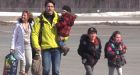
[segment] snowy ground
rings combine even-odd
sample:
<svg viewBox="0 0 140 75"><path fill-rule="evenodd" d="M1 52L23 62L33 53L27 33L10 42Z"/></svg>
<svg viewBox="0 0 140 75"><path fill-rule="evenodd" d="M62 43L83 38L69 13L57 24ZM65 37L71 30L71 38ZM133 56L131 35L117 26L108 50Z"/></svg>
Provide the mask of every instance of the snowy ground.
<svg viewBox="0 0 140 75"><path fill-rule="evenodd" d="M139 15L140 17L140 11L136 11L134 12L106 12L92 13L79 13L75 14L78 16L85 17L112 17L125 16L123 17L130 16L134 16ZM21 16L21 13L23 12L0 12L0 16ZM34 17L35 16L39 16L40 14L41 13L33 12Z"/></svg>
<svg viewBox="0 0 140 75"><path fill-rule="evenodd" d="M137 12L106 12L92 13L77 13L76 15L81 18L90 17L96 17L100 18L105 17L109 18L112 17L116 18L117 17L121 17L128 18L126 17L130 18L131 16L131 18L140 17L140 11L135 11ZM123 20L119 21L115 20L105 20L105 19L100 21L100 20L97 21L96 19L96 21L91 19L89 20L76 20L75 22L76 24L80 24L95 23L102 23L106 22L111 23L124 23L135 24L139 24L140 22L139 20L132 20L134 21L128 20ZM0 12L0 17L5 17L9 18L1 21L10 22L16 22L17 17L21 16L21 13L23 12ZM42 13L33 12L33 14L32 12L33 16L38 16ZM15 17L11 19L9 17Z"/></svg>

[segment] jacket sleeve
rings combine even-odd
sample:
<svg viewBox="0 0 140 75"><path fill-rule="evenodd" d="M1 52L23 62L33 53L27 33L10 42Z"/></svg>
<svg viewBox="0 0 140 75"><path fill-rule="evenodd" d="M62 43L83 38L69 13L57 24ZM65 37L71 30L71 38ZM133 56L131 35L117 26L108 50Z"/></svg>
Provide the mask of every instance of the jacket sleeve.
<svg viewBox="0 0 140 75"><path fill-rule="evenodd" d="M16 26L13 33L12 38L11 45L11 49L15 49L15 45L17 37L18 29L19 24L16 24Z"/></svg>
<svg viewBox="0 0 140 75"><path fill-rule="evenodd" d="M83 52L82 48L83 50L82 46L83 48L82 44L83 46L82 42L83 38L82 40L82 35L80 39L80 43L78 49L79 50L77 50L79 55L82 56L82 50Z"/></svg>
<svg viewBox="0 0 140 75"><path fill-rule="evenodd" d="M111 44L110 42L107 46L106 44L107 48L106 46L107 52L106 51L107 54L107 58L114 58L116 55L112 48Z"/></svg>
<svg viewBox="0 0 140 75"><path fill-rule="evenodd" d="M126 45L123 43L121 45L121 51L120 49L121 53L121 54L125 54L127 49Z"/></svg>
<svg viewBox="0 0 140 75"><path fill-rule="evenodd" d="M39 37L40 24L39 19L38 17L34 20L34 24L32 28L31 37L32 44L33 48L40 48L39 41L38 39Z"/></svg>
<svg viewBox="0 0 140 75"><path fill-rule="evenodd" d="M80 39L80 42L78 50L78 54L83 58L88 58L89 55L85 52L85 43L86 45L85 39L85 35L82 35Z"/></svg>
<svg viewBox="0 0 140 75"><path fill-rule="evenodd" d="M123 45L123 53L125 54L127 52L127 48L126 45Z"/></svg>

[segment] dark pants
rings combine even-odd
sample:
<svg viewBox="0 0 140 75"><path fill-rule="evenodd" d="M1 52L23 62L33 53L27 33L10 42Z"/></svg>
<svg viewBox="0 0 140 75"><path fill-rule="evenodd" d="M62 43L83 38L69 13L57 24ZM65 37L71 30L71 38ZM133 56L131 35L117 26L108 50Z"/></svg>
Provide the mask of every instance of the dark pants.
<svg viewBox="0 0 140 75"><path fill-rule="evenodd" d="M94 66L87 65L85 64L84 66L86 71L86 75L93 75L93 72Z"/></svg>

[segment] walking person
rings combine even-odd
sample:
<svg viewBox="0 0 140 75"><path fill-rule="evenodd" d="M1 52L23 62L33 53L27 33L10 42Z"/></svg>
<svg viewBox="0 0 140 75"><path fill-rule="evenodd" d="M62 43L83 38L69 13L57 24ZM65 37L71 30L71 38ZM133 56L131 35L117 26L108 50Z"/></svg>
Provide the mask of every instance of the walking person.
<svg viewBox="0 0 140 75"><path fill-rule="evenodd" d="M122 72L122 66L126 64L126 59L125 61L124 55L126 52L126 47L122 40L122 37L120 31L114 31L109 40L106 44L105 47L105 58L107 58L108 62L109 71L109 75L113 75L114 73L114 71L116 68L118 75L123 75Z"/></svg>
<svg viewBox="0 0 140 75"><path fill-rule="evenodd" d="M60 66L61 58L61 54L59 46L57 42L57 38L58 36L57 31L55 26L58 21L59 16L58 15L56 11L55 10L55 3L53 1L49 0L47 0L45 3L45 11L42 12L40 16L41 17L43 18L40 18L38 16L35 20L33 27L32 34L31 39L32 37L32 44L35 49L35 50L37 53L41 53L42 57L42 58L43 74L41 75L50 75L50 71L52 66L52 75L60 75ZM41 27L40 23L41 19L43 21L43 25L41 30L42 34L41 35L41 40L39 40L40 27ZM40 44L38 43L41 42Z"/></svg>
<svg viewBox="0 0 140 75"><path fill-rule="evenodd" d="M28 72L32 64L32 52L30 42L30 38L31 28L33 24L33 23L32 19L33 20L30 12L26 10L25 9L22 13L22 15L20 19L19 17L17 24L16 22L16 27L13 34L12 40L11 47L10 51L14 54L17 59L20 60L20 70L19 75L28 75Z"/></svg>
<svg viewBox="0 0 140 75"><path fill-rule="evenodd" d="M100 39L99 38L97 35L97 31L94 27L90 27L88 30L87 34L83 34L81 37L79 46L78 50L78 54L81 56L82 62L84 66L86 71L86 75L93 75L93 71L94 67L100 58L101 52L101 48L102 48Z"/></svg>
<svg viewBox="0 0 140 75"><path fill-rule="evenodd" d="M58 43L61 49L64 56L66 56L69 51L69 49L65 44L64 42L67 40L64 38L68 38L70 34L71 28L74 24L75 18L76 20L76 15L72 14L71 12L71 8L69 6L65 5L62 7L62 10L61 15L59 21L56 25L58 36Z"/></svg>

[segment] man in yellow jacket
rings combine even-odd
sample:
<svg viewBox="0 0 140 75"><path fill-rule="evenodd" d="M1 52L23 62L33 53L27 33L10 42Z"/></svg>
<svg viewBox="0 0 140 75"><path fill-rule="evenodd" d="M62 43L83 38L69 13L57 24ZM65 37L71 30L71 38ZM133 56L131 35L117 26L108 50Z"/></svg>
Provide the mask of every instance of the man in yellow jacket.
<svg viewBox="0 0 140 75"><path fill-rule="evenodd" d="M42 28L41 27L40 20L40 18L38 17L35 19L34 24L32 30L32 37L31 35L32 41L32 45L34 49L35 47L36 52L41 52L42 54L42 60L43 70L43 74L41 75L49 75L51 64L52 66L52 75L60 75L60 67L61 57L61 53L59 49L59 45L57 43L57 31L55 27L55 26L58 21L58 15L55 11L55 3L51 1L47 1L46 3L45 1L45 11L43 12L42 13L40 17L41 17L43 22L43 26ZM39 40L40 31L43 32L41 34L41 40ZM41 42L41 44L38 43ZM42 29L40 30L40 29L40 28Z"/></svg>

